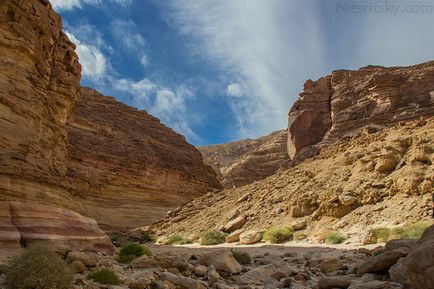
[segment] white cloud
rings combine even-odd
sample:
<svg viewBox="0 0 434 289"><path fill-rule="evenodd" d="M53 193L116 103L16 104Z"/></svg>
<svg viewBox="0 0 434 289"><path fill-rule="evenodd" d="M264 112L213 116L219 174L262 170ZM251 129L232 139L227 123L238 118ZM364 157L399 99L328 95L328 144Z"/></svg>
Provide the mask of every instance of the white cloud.
<svg viewBox="0 0 434 289"><path fill-rule="evenodd" d="M313 70L322 72L327 61L324 55L323 39L319 17L319 9L314 1L260 0L221 0L217 1L175 0L166 5L169 22L178 27L181 34L190 36L192 52L195 57L203 57L207 62L211 62L227 75L228 79L236 79L236 84L226 88L226 93L232 97L228 99L238 121L238 135L232 137L253 137L268 133L272 130L284 128L287 124L287 113L290 106L297 97L300 88L305 79L316 76L308 73Z"/></svg>
<svg viewBox="0 0 434 289"><path fill-rule="evenodd" d="M197 119L193 112L187 110L187 101L194 100L195 95L192 89L183 85L178 86L173 89L163 86L145 78L137 82L126 79L113 80L112 83L114 89L130 96L134 105L139 108L147 110L152 115L156 116L164 123L193 141L201 141L191 128L191 123Z"/></svg>
<svg viewBox="0 0 434 289"><path fill-rule="evenodd" d="M76 44L76 53L78 54L83 71L83 76L89 79L94 81L98 81L104 78L106 74L107 66L107 61L103 53L95 46L91 44L83 42L78 39L72 34L68 32L65 32L71 41Z"/></svg>
<svg viewBox="0 0 434 289"><path fill-rule="evenodd" d="M98 0L50 0L54 8L59 11L66 10L71 10L79 8L83 8L83 5L97 5L105 3L110 3L108 2L124 5L128 4L133 0L104 0L106 1Z"/></svg>
<svg viewBox="0 0 434 289"><path fill-rule="evenodd" d="M244 91L240 84L236 83L231 83L233 84L228 85L226 89L226 92L228 96L237 97L241 97L244 95Z"/></svg>
<svg viewBox="0 0 434 289"><path fill-rule="evenodd" d="M141 64L145 67L149 66L150 62L148 57L146 54L146 41L140 33L138 28L134 22L121 20L115 20L111 25L113 34L119 42L124 46L127 51L132 52L138 55L138 58Z"/></svg>

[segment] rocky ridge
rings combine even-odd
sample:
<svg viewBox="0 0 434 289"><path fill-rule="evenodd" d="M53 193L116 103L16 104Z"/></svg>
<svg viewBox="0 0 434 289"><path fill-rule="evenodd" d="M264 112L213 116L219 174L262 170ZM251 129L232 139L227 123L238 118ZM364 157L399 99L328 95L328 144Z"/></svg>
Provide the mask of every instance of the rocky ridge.
<svg viewBox="0 0 434 289"><path fill-rule="evenodd" d="M355 71L347 70L338 70L316 81L308 80L305 84L299 99L292 107L289 113L288 136L288 153L291 158L299 161L317 154L319 150L331 145L344 142L360 134L365 130L376 131L393 125L401 121L407 121L434 115L434 61L406 67L393 67L367 66Z"/></svg>
<svg viewBox="0 0 434 289"><path fill-rule="evenodd" d="M243 230L264 230L272 225L281 226L291 225L298 230L302 230L309 242L318 242L325 233L335 230L347 233L351 242L362 243L369 238L370 230L377 227L392 227L408 222L413 222L425 218L429 219L428 211L420 207L429 203L433 191L434 151L434 118L406 123L401 122L398 126L373 133L366 130L365 134L347 143L324 150L319 156L305 161L287 170L276 174L264 180L240 188L214 193L210 193L169 214L165 219L150 227L159 235L182 234L193 239L198 238L200 232L213 229L221 229L235 219L242 217L246 219L242 226Z"/></svg>
<svg viewBox="0 0 434 289"><path fill-rule="evenodd" d="M265 178L275 173L280 169L289 167L290 160L287 153L287 132L285 130L274 132L267 136L256 139L250 139L224 144L198 147L202 154L206 163L214 168L218 175L223 187L228 188L239 187Z"/></svg>
<svg viewBox="0 0 434 289"><path fill-rule="evenodd" d="M78 101L67 126L69 140L68 147L68 175L70 182L70 191L79 202L85 214L94 218L105 228L120 229L135 227L144 223L152 223L165 215L167 211L190 201L206 192L220 189L220 184L211 168L203 164L201 154L191 145L187 143L184 137L165 126L156 118L147 113L128 106L88 88L81 88L81 97Z"/></svg>

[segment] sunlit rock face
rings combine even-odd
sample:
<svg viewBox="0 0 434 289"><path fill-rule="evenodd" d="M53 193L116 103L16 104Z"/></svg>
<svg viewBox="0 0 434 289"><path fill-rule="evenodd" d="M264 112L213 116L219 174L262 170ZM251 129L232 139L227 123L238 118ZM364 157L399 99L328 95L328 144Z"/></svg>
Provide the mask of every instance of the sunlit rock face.
<svg viewBox="0 0 434 289"><path fill-rule="evenodd" d="M81 68L74 46L62 31L61 19L53 10L49 2L41 0L27 0L25 1L1 1L0 6L0 188L0 245L10 248L17 248L30 245L36 242L49 242L57 249L73 248L98 250L110 253L114 250L109 239L99 228L95 221L68 210L80 207L65 188L67 168L67 135L65 127L66 122L80 93Z"/></svg>
<svg viewBox="0 0 434 289"><path fill-rule="evenodd" d="M364 130L375 131L395 124L400 121L407 121L434 114L434 61L407 67L393 67L367 66L356 71L344 70L335 71L330 75L315 81L307 81L298 101L294 105L289 112L288 141L288 154L293 159L302 159L316 154L320 148L334 143L344 141L358 135Z"/></svg>

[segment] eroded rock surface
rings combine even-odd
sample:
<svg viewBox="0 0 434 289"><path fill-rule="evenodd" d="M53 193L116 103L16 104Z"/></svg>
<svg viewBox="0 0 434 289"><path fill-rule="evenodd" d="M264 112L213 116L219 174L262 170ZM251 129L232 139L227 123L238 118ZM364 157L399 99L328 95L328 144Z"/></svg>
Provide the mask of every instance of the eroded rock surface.
<svg viewBox="0 0 434 289"><path fill-rule="evenodd" d="M250 139L224 144L198 147L204 157L205 162L214 168L224 188L229 188L240 187L265 178L275 173L281 169L289 168L290 160L287 153L287 130L281 130L273 133L267 136L256 139Z"/></svg>
<svg viewBox="0 0 434 289"><path fill-rule="evenodd" d="M53 243L58 250L67 247L83 249L100 249L106 252L112 252L113 248L109 239L98 227L95 221L84 217L72 211L56 208L60 207L73 209L76 205L64 186L67 169L66 155L67 137L65 126L68 117L79 94L81 67L74 51L75 47L62 31L61 18L52 10L50 2L42 0L10 1L0 1L0 80L0 244L13 248L30 245L37 240Z"/></svg>
<svg viewBox="0 0 434 289"><path fill-rule="evenodd" d="M315 81L308 80L305 85L298 101L294 104L289 113L288 140L288 153L292 159L302 160L317 154L321 148L338 142L342 142L361 134L365 130L375 131L395 124L400 121L414 120L422 116L432 116L434 112L434 61L407 67L393 67L367 66L356 71L344 70L337 70L330 75Z"/></svg>
<svg viewBox="0 0 434 289"><path fill-rule="evenodd" d="M81 99L77 103L67 127L69 140L68 151L68 175L71 182L70 188L84 208L86 214L97 219L100 224L112 228L125 228L150 223L162 217L171 209L178 207L207 192L220 188L220 184L211 168L203 164L201 154L180 135L164 125L156 118L147 113L128 106L88 88L81 88Z"/></svg>

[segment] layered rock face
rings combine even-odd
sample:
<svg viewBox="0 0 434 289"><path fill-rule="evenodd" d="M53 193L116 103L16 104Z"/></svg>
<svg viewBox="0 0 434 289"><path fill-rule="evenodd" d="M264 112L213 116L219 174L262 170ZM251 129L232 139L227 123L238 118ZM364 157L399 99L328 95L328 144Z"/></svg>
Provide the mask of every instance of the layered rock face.
<svg viewBox="0 0 434 289"><path fill-rule="evenodd" d="M290 166L290 160L287 153L287 130L275 132L267 136L252 140L250 139L225 144L206 146L198 148L204 157L205 162L214 168L224 188L229 188L240 187L265 178L275 173L280 169L284 169Z"/></svg>
<svg viewBox="0 0 434 289"><path fill-rule="evenodd" d="M86 238L86 247L95 249L101 247L112 248L110 241L99 229L95 222L84 218L69 211L56 209L56 207L72 208L74 205L70 196L63 186L67 168L66 153L67 139L65 124L79 93L79 87L81 68L73 45L62 31L61 18L52 10L50 2L43 0L34 0L16 1L0 1L0 81L0 243L15 247L28 244L35 240L56 241L58 245L73 244L77 245ZM22 204L16 200L27 202Z"/></svg>
<svg viewBox="0 0 434 289"><path fill-rule="evenodd" d="M388 127L402 120L406 121L434 115L434 61L407 67L394 67L388 68L376 66L367 66L356 71L342 70L335 71L330 75L315 81L307 81L298 101L294 104L289 113L288 153L292 159L304 159L318 153L320 148L359 135L364 128L373 131Z"/></svg>
<svg viewBox="0 0 434 289"><path fill-rule="evenodd" d="M206 192L221 188L213 169L203 164L201 154L180 135L165 126L156 118L147 113L125 105L110 97L104 96L92 89L81 88L81 97L68 123L67 129L69 138L68 153L68 175L71 182L70 189L83 206L82 210L86 215L96 218L100 224L112 228L132 227L152 222L164 216L167 211L186 203Z"/></svg>

